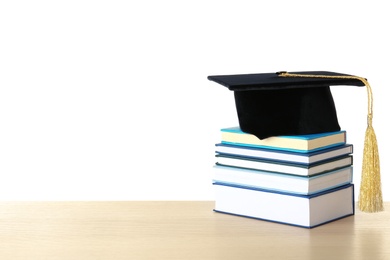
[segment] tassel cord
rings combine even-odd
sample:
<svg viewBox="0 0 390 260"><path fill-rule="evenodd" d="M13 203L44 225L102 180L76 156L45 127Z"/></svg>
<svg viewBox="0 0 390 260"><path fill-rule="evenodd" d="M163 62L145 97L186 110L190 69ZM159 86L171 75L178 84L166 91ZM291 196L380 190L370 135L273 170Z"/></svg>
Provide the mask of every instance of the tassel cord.
<svg viewBox="0 0 390 260"><path fill-rule="evenodd" d="M367 128L365 138L363 156L362 177L359 200L359 209L364 212L376 212L383 211L383 205L381 187L380 174L379 155L376 137L372 124L373 116L373 96L371 87L366 78L356 76L342 75L325 75L303 74L297 74L285 72L280 72L278 76L287 77L314 78L352 79L360 80L366 87L368 96Z"/></svg>
<svg viewBox="0 0 390 260"><path fill-rule="evenodd" d="M368 97L368 111L369 125L372 125L373 111L373 96L371 87L366 78L355 76L349 76L345 75L345 76L340 75L340 76L336 75L332 75L332 76L328 75L324 75L306 74L297 74L285 72L281 72L279 75L283 77L290 77L311 78L321 78L342 79L353 79L360 80L366 86Z"/></svg>

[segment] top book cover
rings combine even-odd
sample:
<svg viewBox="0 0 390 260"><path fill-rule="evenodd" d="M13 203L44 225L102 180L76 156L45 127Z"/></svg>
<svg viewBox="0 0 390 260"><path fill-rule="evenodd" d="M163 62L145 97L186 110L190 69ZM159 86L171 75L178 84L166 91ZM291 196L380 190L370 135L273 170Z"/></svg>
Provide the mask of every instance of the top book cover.
<svg viewBox="0 0 390 260"><path fill-rule="evenodd" d="M327 132L316 134L303 135L285 136L275 136L264 139L260 139L253 134L245 133L237 125L236 127L222 128L221 131L221 142L227 144L255 147L278 150L293 151L295 152L306 153L325 149L346 144L346 131L342 130L333 132Z"/></svg>

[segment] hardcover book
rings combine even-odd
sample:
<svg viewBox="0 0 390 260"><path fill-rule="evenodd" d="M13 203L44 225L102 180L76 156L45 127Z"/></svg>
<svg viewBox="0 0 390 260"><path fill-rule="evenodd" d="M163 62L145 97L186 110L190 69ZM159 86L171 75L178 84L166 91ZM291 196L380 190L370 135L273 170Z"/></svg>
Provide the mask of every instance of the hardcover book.
<svg viewBox="0 0 390 260"><path fill-rule="evenodd" d="M332 158L350 154L354 153L353 152L353 145L351 144L340 145L317 151L305 153L290 151L267 149L256 147L237 145L219 143L215 145L215 150L217 154L224 154L229 155L244 156L253 158L266 159L277 161L286 162L290 162L306 164L310 164L318 162Z"/></svg>
<svg viewBox="0 0 390 260"><path fill-rule="evenodd" d="M218 154L216 155L217 165L231 166L236 167L248 169L268 171L296 175L305 176L309 176L336 169L353 165L353 159L352 155L348 155L341 157L337 157L322 161L310 164L300 164L289 162L285 162L270 160L255 158L239 156Z"/></svg>
<svg viewBox="0 0 390 260"><path fill-rule="evenodd" d="M274 222L308 228L313 228L335 220L349 216L354 215L354 185L350 184L312 195L305 195L305 196L288 193L280 193L268 191L260 189L239 187L232 185L214 183L216 197L214 211L218 212L259 219Z"/></svg>
<svg viewBox="0 0 390 260"><path fill-rule="evenodd" d="M239 127L221 128L221 139L223 144L229 144L247 146L271 149L292 151L306 153L323 149L346 144L346 131L327 132L315 134L288 136L274 136L264 139L260 139L254 135L243 132Z"/></svg>
<svg viewBox="0 0 390 260"><path fill-rule="evenodd" d="M267 190L305 195L313 194L321 192L348 184L352 183L353 173L353 167L346 167L312 176L299 176L265 171L251 170L215 165L213 171L213 182L215 183L239 186L241 187L256 188Z"/></svg>

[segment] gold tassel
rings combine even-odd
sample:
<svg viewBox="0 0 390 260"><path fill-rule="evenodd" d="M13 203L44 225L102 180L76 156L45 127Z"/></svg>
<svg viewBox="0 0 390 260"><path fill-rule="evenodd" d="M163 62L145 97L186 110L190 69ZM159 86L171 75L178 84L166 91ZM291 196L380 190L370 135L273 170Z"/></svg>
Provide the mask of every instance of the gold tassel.
<svg viewBox="0 0 390 260"><path fill-rule="evenodd" d="M369 113L367 117L367 127L365 135L362 169L361 182L359 198L358 204L361 211L366 212L378 212L384 210L383 205L381 186L380 169L380 164L378 147L377 142L376 135L372 125L372 93L371 88L366 80L364 80L367 87L370 102L369 109Z"/></svg>
<svg viewBox="0 0 390 260"><path fill-rule="evenodd" d="M364 145L363 156L361 180L360 191L358 205L360 210L364 212L369 212L369 213L382 211L384 210L383 205L380 174L380 164L378 148L375 132L372 125L373 113L373 99L372 90L368 82L365 78L354 76L338 76L322 75L300 74L296 74L285 72L281 72L278 76L289 77L336 78L341 79L356 79L362 81L367 88L368 98L368 107L367 126Z"/></svg>

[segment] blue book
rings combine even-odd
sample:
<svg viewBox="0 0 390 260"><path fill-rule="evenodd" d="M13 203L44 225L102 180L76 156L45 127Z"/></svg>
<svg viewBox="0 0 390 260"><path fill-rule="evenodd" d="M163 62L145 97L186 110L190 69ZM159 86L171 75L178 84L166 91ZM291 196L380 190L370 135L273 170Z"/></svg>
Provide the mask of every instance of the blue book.
<svg viewBox="0 0 390 260"><path fill-rule="evenodd" d="M268 190L216 183L214 183L215 193L215 206L214 211L217 212L252 218L307 228L313 228L354 214L355 210L354 193L354 185L350 184L312 195L300 195L288 193L274 192Z"/></svg>
<svg viewBox="0 0 390 260"><path fill-rule="evenodd" d="M289 174L303 176L311 176L325 172L341 168L348 166L352 166L353 162L353 158L352 155L348 155L339 157L336 157L318 162L309 164L304 164L291 162L287 162L248 157L222 154L217 154L216 157L217 162L215 163L218 165L230 166L234 167L264 171L268 171Z"/></svg>
<svg viewBox="0 0 390 260"><path fill-rule="evenodd" d="M219 143L215 145L215 153L222 155L231 155L240 156L257 159L266 159L275 161L286 162L291 162L299 164L311 164L337 157L348 155L353 153L353 144L347 144L335 146L329 148L311 152L305 153L292 151L269 149L239 145L228 144L224 143Z"/></svg>
<svg viewBox="0 0 390 260"><path fill-rule="evenodd" d="M221 142L224 144L229 144L261 148L281 150L305 153L326 149L332 147L346 144L346 131L343 130L334 132L330 132L306 135L286 136L275 136L264 139L259 139L254 135L243 132L239 127L221 128Z"/></svg>
<svg viewBox="0 0 390 260"><path fill-rule="evenodd" d="M353 175L353 167L348 167L326 172L312 176L300 176L288 174L265 171L243 169L239 168L217 165L213 169L213 182L223 184L227 184L241 186L251 188L257 188L267 190L305 195L315 194L330 189L352 183Z"/></svg>

